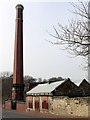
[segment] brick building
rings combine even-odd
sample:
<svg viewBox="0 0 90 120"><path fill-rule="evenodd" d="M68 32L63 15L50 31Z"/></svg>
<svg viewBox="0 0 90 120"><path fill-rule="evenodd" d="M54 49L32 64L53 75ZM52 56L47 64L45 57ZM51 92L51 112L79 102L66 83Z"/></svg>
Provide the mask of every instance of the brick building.
<svg viewBox="0 0 90 120"><path fill-rule="evenodd" d="M42 84L40 84L35 87L31 90L26 93L26 102L27 108L28 110L45 111L47 112L49 110L50 102L50 98L54 96L64 96L68 97L67 96L71 97L75 97L76 93L78 96L78 88L73 82L72 83L70 79L63 81L50 82L49 84L49 82Z"/></svg>
<svg viewBox="0 0 90 120"><path fill-rule="evenodd" d="M88 115L88 110L89 106L88 101L90 98L89 96L81 97L79 96L81 92L79 86L80 88L81 84L78 86L75 84L69 79L64 81L48 82L43 84L39 84L35 87L26 93L26 110L31 111L48 112L55 114L71 116L71 115L74 116L83 116L87 117ZM87 82L86 82L87 84L89 83ZM89 85L88 88L90 87Z"/></svg>

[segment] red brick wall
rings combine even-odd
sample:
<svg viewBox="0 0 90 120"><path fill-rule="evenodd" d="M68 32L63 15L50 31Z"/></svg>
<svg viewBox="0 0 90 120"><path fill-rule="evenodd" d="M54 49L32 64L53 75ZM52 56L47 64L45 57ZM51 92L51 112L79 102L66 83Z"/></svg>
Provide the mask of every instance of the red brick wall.
<svg viewBox="0 0 90 120"><path fill-rule="evenodd" d="M5 101L5 109L11 109L11 101Z"/></svg>
<svg viewBox="0 0 90 120"><path fill-rule="evenodd" d="M18 102L17 105L17 110L20 111L25 111L26 107L26 106L25 102Z"/></svg>
<svg viewBox="0 0 90 120"><path fill-rule="evenodd" d="M35 100L38 100L39 102L39 96L38 98L36 95Z"/></svg>
<svg viewBox="0 0 90 120"><path fill-rule="evenodd" d="M31 96L27 96L26 99L26 107L29 108L30 108L30 102L32 105L31 106L33 107L33 97Z"/></svg>
<svg viewBox="0 0 90 120"><path fill-rule="evenodd" d="M26 101L28 101L32 100L32 96L26 96Z"/></svg>
<svg viewBox="0 0 90 120"><path fill-rule="evenodd" d="M40 104L39 97L36 96L35 99L34 103L35 105L35 111L39 111L40 109Z"/></svg>
<svg viewBox="0 0 90 120"><path fill-rule="evenodd" d="M48 112L48 96L41 96L41 102L40 100L40 96L34 96L34 101L35 111L39 111ZM26 99L27 106L26 107L28 108L32 108L33 106L33 96L27 96ZM40 109L40 104L43 104L41 106L43 107L41 108Z"/></svg>
<svg viewBox="0 0 90 120"><path fill-rule="evenodd" d="M28 108L34 109L33 108L33 97L31 96L29 96L28 101Z"/></svg>
<svg viewBox="0 0 90 120"><path fill-rule="evenodd" d="M42 96L42 111L44 112L48 112L48 96Z"/></svg>
<svg viewBox="0 0 90 120"><path fill-rule="evenodd" d="M48 101L48 96L42 96L42 100L44 100Z"/></svg>
<svg viewBox="0 0 90 120"><path fill-rule="evenodd" d="M28 99L30 100L28 101L30 101L34 100L33 99L32 95L31 97L30 95Z"/></svg>

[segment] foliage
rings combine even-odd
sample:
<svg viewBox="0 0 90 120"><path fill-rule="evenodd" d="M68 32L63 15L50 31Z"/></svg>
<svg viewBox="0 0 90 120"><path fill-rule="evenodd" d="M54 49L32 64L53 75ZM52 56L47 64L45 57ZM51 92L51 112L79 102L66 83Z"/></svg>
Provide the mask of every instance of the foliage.
<svg viewBox="0 0 90 120"><path fill-rule="evenodd" d="M4 103L5 100L11 99L12 86L13 80L13 74L10 72L4 72L0 73L0 97L2 94L2 102ZM36 79L33 78L27 75L27 76L24 77L25 91L28 90L28 86L29 84L27 83L34 82L35 82ZM1 88L1 86L2 86L2 87Z"/></svg>

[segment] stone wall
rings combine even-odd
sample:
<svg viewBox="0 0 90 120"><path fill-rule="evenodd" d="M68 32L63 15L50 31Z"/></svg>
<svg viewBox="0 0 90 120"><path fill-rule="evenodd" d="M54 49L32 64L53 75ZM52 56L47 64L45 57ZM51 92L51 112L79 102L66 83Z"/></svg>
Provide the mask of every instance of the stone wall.
<svg viewBox="0 0 90 120"><path fill-rule="evenodd" d="M89 107L90 109L88 102L89 104L90 98L86 97L80 97L74 98L62 97L58 96L56 97L49 97L49 112L53 113L54 114L64 115L69 116L81 116L88 117L89 115Z"/></svg>
<svg viewBox="0 0 90 120"><path fill-rule="evenodd" d="M39 97L33 96L27 96L26 99L27 110L35 110L33 111L37 110L35 108L35 100L38 99L39 101L39 112L51 112L49 113L65 116L77 116L88 117L90 114L90 97L79 97L71 98L63 96L52 96L54 97L48 96L37 96ZM46 101L48 105L48 108L47 109L43 109L42 103L44 102L42 101ZM33 107L31 108L29 108L29 102L30 100L34 100L31 102L33 103Z"/></svg>
<svg viewBox="0 0 90 120"><path fill-rule="evenodd" d="M90 119L90 96L88 99L88 116Z"/></svg>

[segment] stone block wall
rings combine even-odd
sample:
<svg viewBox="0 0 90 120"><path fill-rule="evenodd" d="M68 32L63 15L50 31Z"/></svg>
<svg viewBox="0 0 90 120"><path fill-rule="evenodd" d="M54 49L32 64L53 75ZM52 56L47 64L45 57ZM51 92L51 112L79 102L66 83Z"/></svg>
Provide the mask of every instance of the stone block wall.
<svg viewBox="0 0 90 120"><path fill-rule="evenodd" d="M90 98L86 97L79 97L75 98L61 97L57 96L59 97L49 97L49 112L53 113L54 114L64 115L69 116L81 116L88 117L89 116L89 112L88 107L89 109L88 99Z"/></svg>
<svg viewBox="0 0 90 120"><path fill-rule="evenodd" d="M54 114L61 115L65 115L66 114L67 115L66 107L67 105L67 101L66 103L67 99L66 97L49 97L49 112Z"/></svg>
<svg viewBox="0 0 90 120"><path fill-rule="evenodd" d="M88 116L90 119L90 97L88 97Z"/></svg>
<svg viewBox="0 0 90 120"><path fill-rule="evenodd" d="M39 102L39 112L51 112L49 113L65 116L77 116L88 117L90 114L90 97L79 97L71 98L63 96L52 96L54 97L48 96L36 96L38 97L34 96L27 96L26 98L27 110L34 110L35 112L35 100L38 100ZM48 109L45 108L45 110L42 105L43 101L46 101L48 105ZM28 104L30 100L34 100L31 102L33 103L33 107L31 108L29 108ZM44 106L46 104L45 102Z"/></svg>

